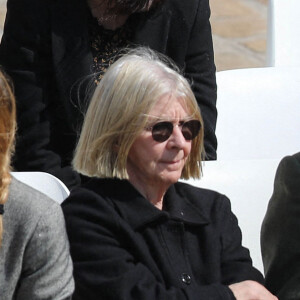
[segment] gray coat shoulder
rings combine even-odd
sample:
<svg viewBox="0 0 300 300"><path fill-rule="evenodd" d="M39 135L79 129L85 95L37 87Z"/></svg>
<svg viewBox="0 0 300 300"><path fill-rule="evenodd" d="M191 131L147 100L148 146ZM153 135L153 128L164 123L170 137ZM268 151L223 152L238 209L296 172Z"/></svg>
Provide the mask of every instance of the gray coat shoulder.
<svg viewBox="0 0 300 300"><path fill-rule="evenodd" d="M12 299L14 294L15 299L68 299L73 292L74 288L73 275L72 276L73 268L69 250L69 245L65 227L65 222L60 205L40 192L13 178L10 187L9 196L7 201L4 206L3 225L4 231L2 244L0 252L0 290L5 299Z"/></svg>

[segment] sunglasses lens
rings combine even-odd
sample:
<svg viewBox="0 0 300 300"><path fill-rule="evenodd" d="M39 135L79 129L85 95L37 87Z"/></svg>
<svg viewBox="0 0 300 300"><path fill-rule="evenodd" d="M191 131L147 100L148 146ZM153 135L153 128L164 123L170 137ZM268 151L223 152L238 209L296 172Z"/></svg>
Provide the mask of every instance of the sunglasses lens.
<svg viewBox="0 0 300 300"><path fill-rule="evenodd" d="M192 120L184 123L182 127L182 133L185 139L187 140L191 140L195 138L198 134L200 130L201 124L200 126L200 121L196 120Z"/></svg>
<svg viewBox="0 0 300 300"><path fill-rule="evenodd" d="M155 141L159 142L163 142L167 140L171 135L173 131L173 124L170 122L160 122L155 124L152 128L152 136ZM187 140L191 140L195 138L198 134L200 130L201 124L200 126L200 121L196 120L193 120L183 123L182 128L182 133L185 139Z"/></svg>
<svg viewBox="0 0 300 300"><path fill-rule="evenodd" d="M160 122L156 124L155 124L152 129L152 136L155 141L159 142L163 142L167 140L171 135L173 131L173 124L169 122Z"/></svg>

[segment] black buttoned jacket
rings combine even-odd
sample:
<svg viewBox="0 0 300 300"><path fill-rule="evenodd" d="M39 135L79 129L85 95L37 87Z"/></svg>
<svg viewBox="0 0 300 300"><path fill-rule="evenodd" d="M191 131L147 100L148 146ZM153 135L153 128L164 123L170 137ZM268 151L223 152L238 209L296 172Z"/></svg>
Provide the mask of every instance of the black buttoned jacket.
<svg viewBox="0 0 300 300"><path fill-rule="evenodd" d="M7 0L7 14L3 36L0 48L0 63L13 79L17 98L18 122L18 133L14 166L16 170L23 170L47 171L57 176L70 188L80 183L79 175L70 169L70 164L82 121L82 113L87 105L89 97L88 89L91 93L95 85L90 88L93 59L91 51L88 28L88 8L85 0ZM162 5L148 12L132 15L128 21L134 23L133 44L147 46L171 57L193 83L193 89L202 112L205 125L205 146L209 159L215 159L217 144L215 134L216 116L216 89L215 70L211 31L209 20L210 12L208 0L165 0Z"/></svg>
<svg viewBox="0 0 300 300"><path fill-rule="evenodd" d="M236 218L231 211L229 199L216 192L197 188L183 183L177 183L169 188L164 198L164 209L159 210L139 194L129 182L116 179L93 179L83 187L74 189L69 197L62 205L65 217L72 258L74 263L75 291L73 299L97 300L101 299L110 300L126 299L135 300L211 299L235 299L228 285L245 280L253 280L263 283L263 277L252 265L248 250L241 246L241 234Z"/></svg>

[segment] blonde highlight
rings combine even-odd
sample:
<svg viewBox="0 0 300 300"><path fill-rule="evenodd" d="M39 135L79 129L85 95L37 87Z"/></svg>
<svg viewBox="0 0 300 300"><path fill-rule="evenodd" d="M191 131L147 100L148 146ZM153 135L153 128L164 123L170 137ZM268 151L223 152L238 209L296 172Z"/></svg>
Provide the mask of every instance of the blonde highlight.
<svg viewBox="0 0 300 300"><path fill-rule="evenodd" d="M9 186L11 181L11 177L10 173L11 169L11 157L14 150L14 140L16 128L16 114L15 99L12 88L7 78L0 69L0 204L3 205L6 203L8 197L9 191ZM3 230L3 217L4 216L0 215L0 247L2 242Z"/></svg>

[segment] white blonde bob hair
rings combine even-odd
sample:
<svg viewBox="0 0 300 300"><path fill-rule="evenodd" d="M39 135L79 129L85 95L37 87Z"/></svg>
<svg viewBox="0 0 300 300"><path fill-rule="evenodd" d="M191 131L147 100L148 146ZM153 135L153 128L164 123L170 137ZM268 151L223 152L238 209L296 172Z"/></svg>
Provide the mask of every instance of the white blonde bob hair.
<svg viewBox="0 0 300 300"><path fill-rule="evenodd" d="M180 177L187 179L190 177L199 178L201 174L201 160L204 156L203 137L203 123L197 102L188 82L168 59L147 48L137 48L126 53L109 67L95 91L87 111L73 161L73 167L78 172L91 177L114 177L122 179L128 179L126 167L129 150L137 137L144 129L148 120L150 109L164 96L169 95L183 100L191 116L201 122L200 134L192 141L191 152Z"/></svg>

